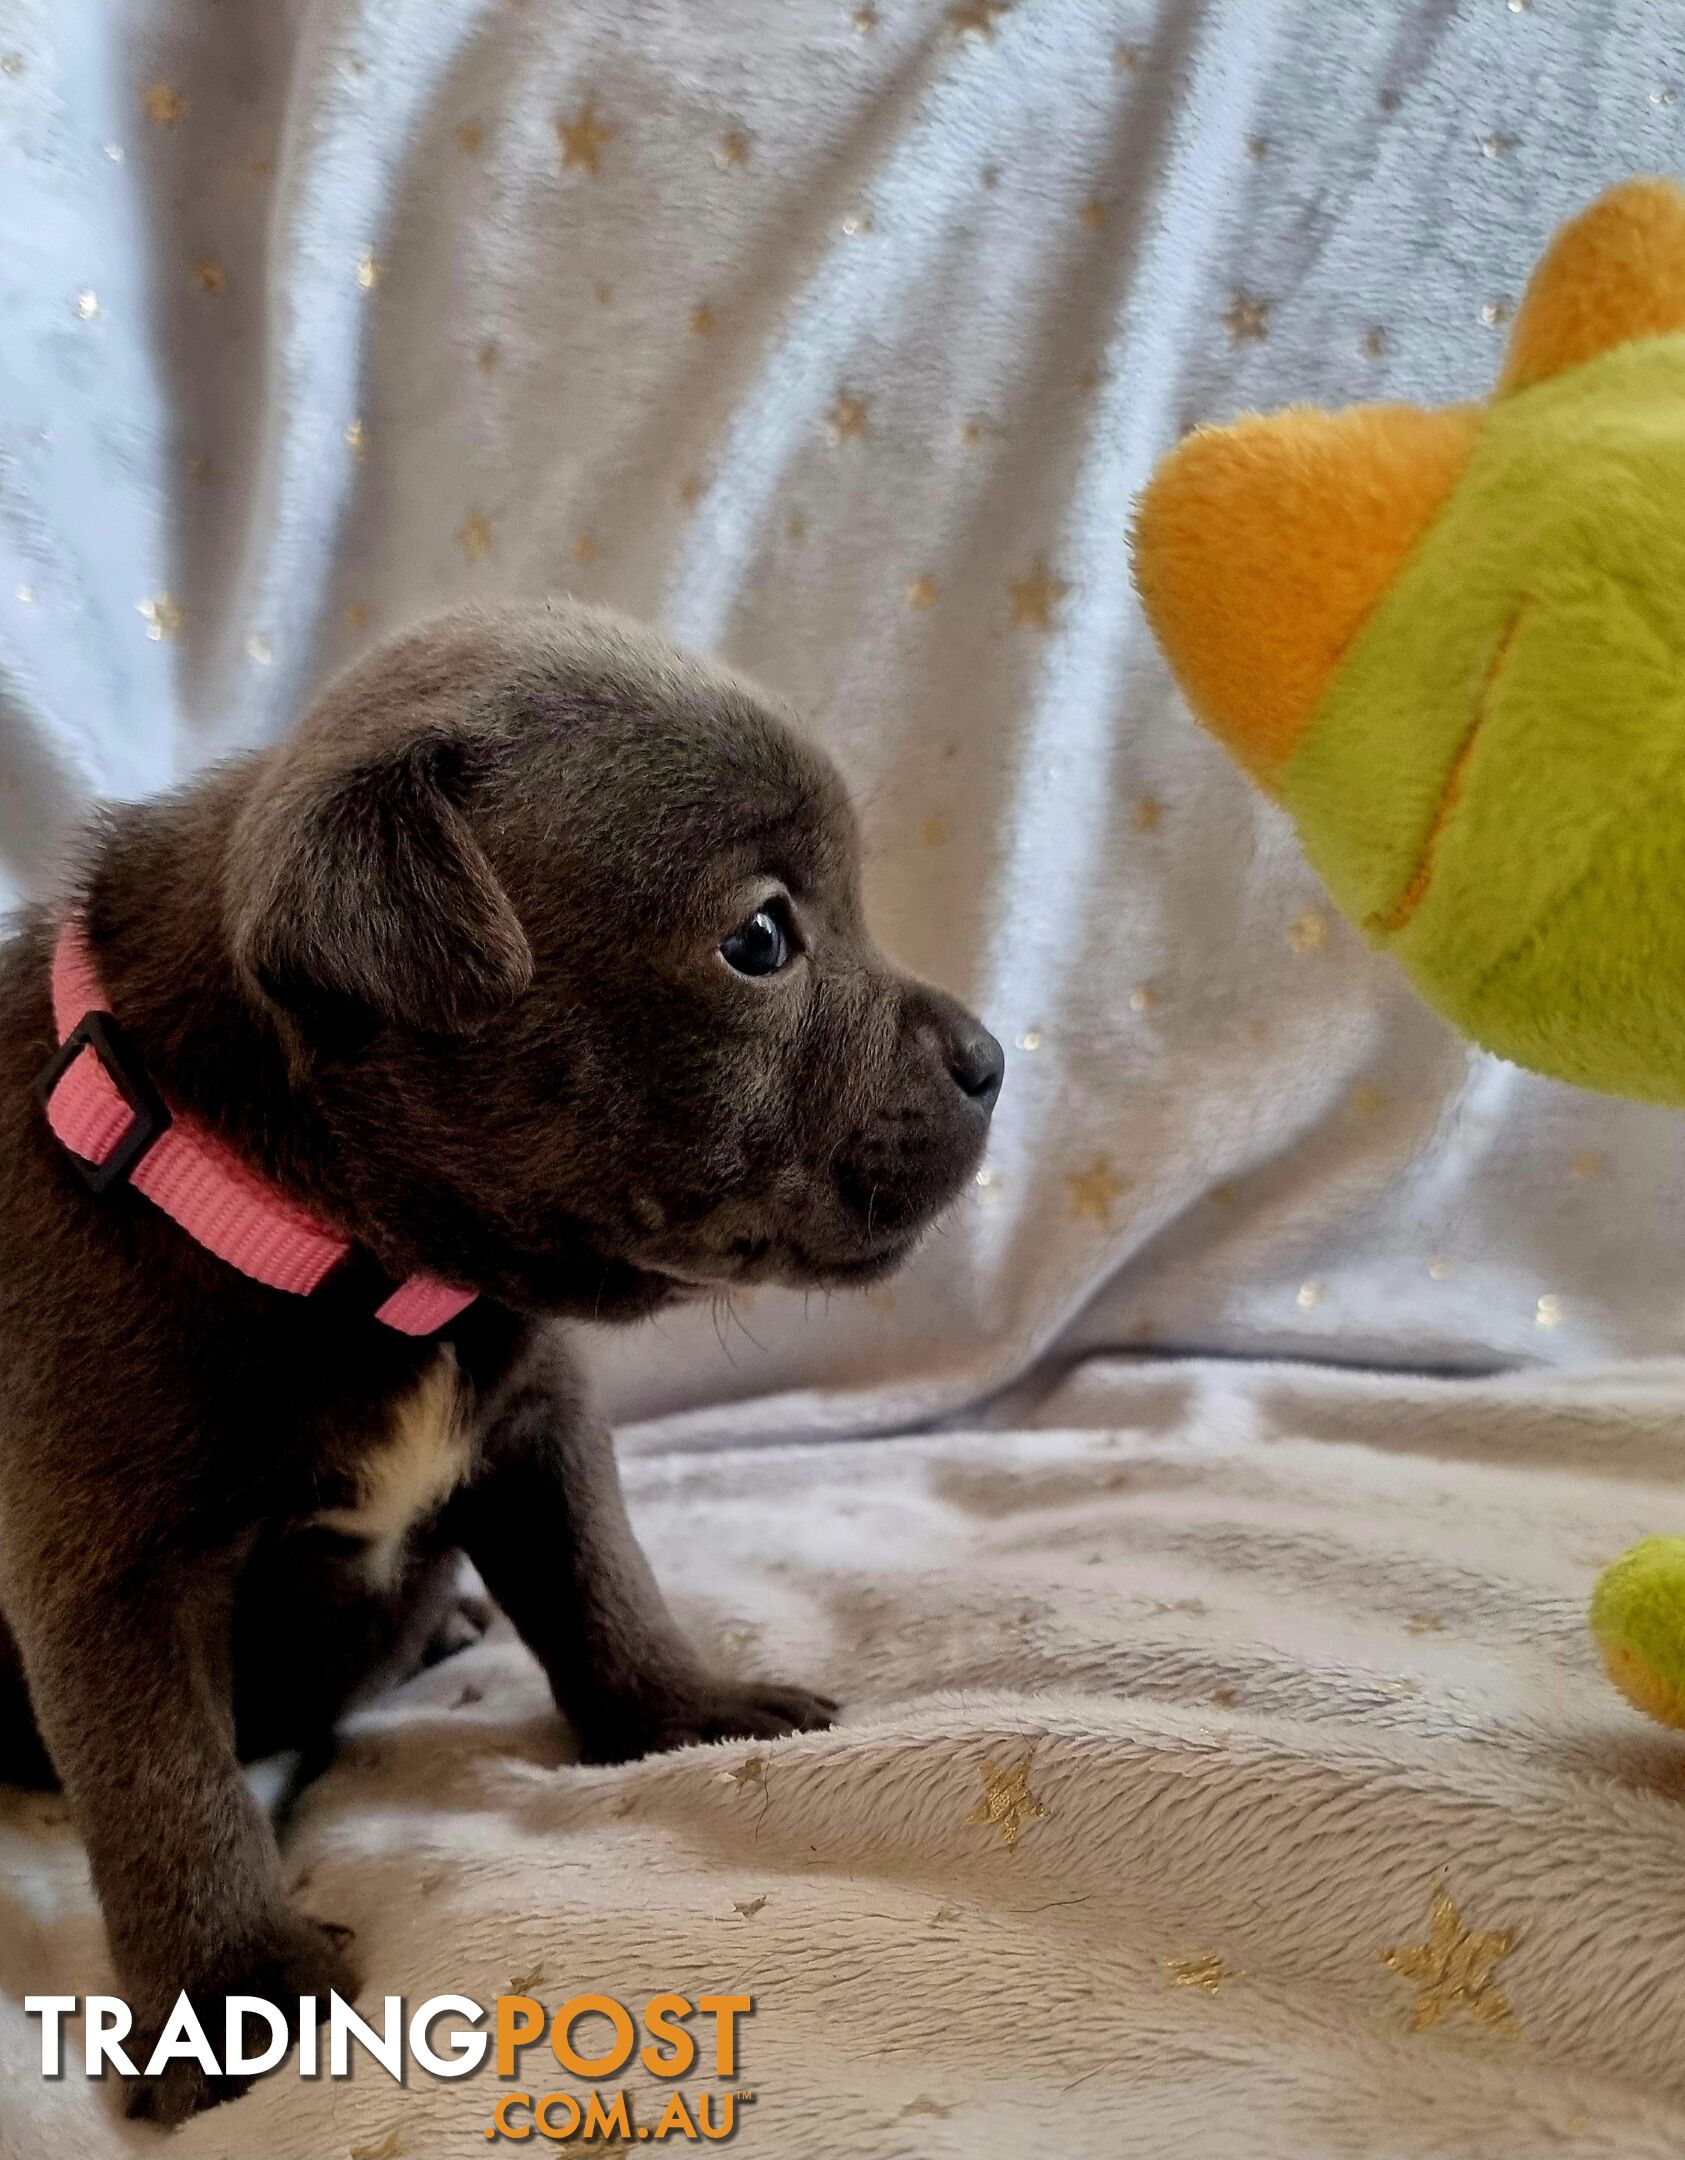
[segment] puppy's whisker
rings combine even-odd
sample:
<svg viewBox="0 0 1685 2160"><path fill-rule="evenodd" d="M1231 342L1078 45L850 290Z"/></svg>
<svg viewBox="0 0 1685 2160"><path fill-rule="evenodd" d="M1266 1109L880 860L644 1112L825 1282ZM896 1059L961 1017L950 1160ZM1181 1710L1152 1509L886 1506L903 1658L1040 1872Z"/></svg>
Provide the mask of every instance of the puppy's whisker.
<svg viewBox="0 0 1685 2160"><path fill-rule="evenodd" d="M717 1295L710 1299L710 1312L713 1329L720 1348L734 1371L739 1369L736 1359L731 1350L721 1323L721 1297Z"/></svg>
<svg viewBox="0 0 1685 2160"><path fill-rule="evenodd" d="M763 1355L767 1353L767 1347L753 1332L747 1325L738 1311L729 1293L726 1300L727 1311L737 1327Z"/></svg>

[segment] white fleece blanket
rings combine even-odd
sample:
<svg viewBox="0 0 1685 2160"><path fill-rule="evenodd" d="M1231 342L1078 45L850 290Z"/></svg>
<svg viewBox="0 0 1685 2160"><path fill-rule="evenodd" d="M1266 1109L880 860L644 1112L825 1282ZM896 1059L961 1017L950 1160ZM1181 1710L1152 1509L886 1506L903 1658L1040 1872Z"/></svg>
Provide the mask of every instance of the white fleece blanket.
<svg viewBox="0 0 1685 2160"><path fill-rule="evenodd" d="M1672 1118L1572 1094L1465 1052L1329 914L1290 837L1180 710L1133 606L1122 542L1131 495L1181 427L1255 402L1475 395L1491 380L1512 298L1552 227L1612 178L1682 166L1685 81L1675 10L1651 0L708 0L8 1L0 31L0 883L46 891L92 798L145 793L279 727L328 669L380 631L444 599L567 588L632 609L764 676L807 711L863 798L875 912L890 945L982 1008L1011 1056L989 1168L907 1280L860 1302L774 1295L604 1344L604 1383L632 1430L644 1526L724 1655L812 1672L857 1706L839 1736L603 1773L559 1772L534 1673L511 1646L472 1652L375 1720L296 1828L314 1909L356 1926L377 1990L494 1990L542 1966L541 1994L752 1984L750 2150L776 2155L1676 2151L1681 1748L1630 1716L1591 1671L1578 1618L1593 1568L1640 1528L1683 1526L1674 1435L1680 1368L1601 1365L1685 1351L1685 1156ZM78 2085L42 2086L22 1993L98 1986L103 1957L76 1850L50 1806L7 1800L0 1861L0 2152L98 2154L122 2140ZM489 2083L302 2087L284 2074L178 2150L305 2157L480 2151ZM1439 1883L1441 1951L1470 1990L1415 2034L1409 1981ZM972 1808L1027 1752L1034 1816L1013 1851ZM1371 1380L1184 1362L1198 1355L1371 1365ZM940 1416L995 1429L843 1446ZM1421 1366L1513 1376L1459 1387L1395 1377ZM1082 1373L1081 1358L1129 1345L1163 1362Z"/></svg>
<svg viewBox="0 0 1685 2160"><path fill-rule="evenodd" d="M1553 226L1617 175L1682 166L1685 78L1674 9L1645 0L1369 0L541 0L297 0L286 6L8 1L0 44L0 878L43 889L87 800L150 790L280 726L328 669L382 630L448 598L571 589L658 620L788 693L844 763L867 814L874 912L891 949L973 1000L1010 1050L987 1179L910 1279L866 1303L763 1294L716 1338L706 1313L609 1346L605 1377L620 1411L688 1444L876 1428L962 1408L1059 1350L1118 1345L1467 1368L1685 1350L1685 1153L1666 1114L1586 1099L1466 1053L1328 911L1288 832L1187 720L1134 606L1123 541L1131 496L1183 426L1251 403L1478 394L1494 376L1508 307Z"/></svg>
<svg viewBox="0 0 1685 2160"><path fill-rule="evenodd" d="M1016 1429L670 1458L635 1468L639 1524L691 1622L731 1666L793 1668L850 1699L840 1731L767 1749L725 1745L609 1771L568 1767L534 1666L514 1645L490 1642L434 1670L360 1725L346 1758L305 1804L287 1853L309 1909L356 1929L370 1997L526 1991L553 2009L576 1993L750 1992L738 2081L757 2096L733 2147L774 2160L1113 2160L1113 2156L1677 2154L1685 2137L1681 1859L1685 1755L1617 1699L1595 1668L1580 1614L1596 1565L1678 1505L1677 1368L1627 1369L1596 1381L1397 1382L1293 1367L1089 1365ZM0 2090L7 2160L156 2150L80 2078L43 2086L16 1993L95 1988L105 1971L80 1854L54 1803L17 1798L0 1813ZM461 2160L483 2141L499 2091L587 2090L533 2054L520 2080L302 2082L287 2068L175 2140L182 2160L342 2160L345 2154ZM658 2121L664 2097L635 2075L632 2123Z"/></svg>

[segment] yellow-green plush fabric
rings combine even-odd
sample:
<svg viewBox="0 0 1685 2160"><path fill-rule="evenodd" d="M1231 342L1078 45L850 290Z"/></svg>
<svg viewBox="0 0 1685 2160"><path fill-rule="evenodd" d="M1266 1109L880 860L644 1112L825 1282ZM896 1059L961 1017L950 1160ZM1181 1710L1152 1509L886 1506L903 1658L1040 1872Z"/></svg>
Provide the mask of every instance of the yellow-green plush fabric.
<svg viewBox="0 0 1685 2160"><path fill-rule="evenodd" d="M1685 1103L1685 335L1629 344L1492 406L1465 474L1353 645L1284 772L1282 795L1337 903L1404 964L1421 993L1454 1024L1490 1050L1581 1085L1662 1102Z"/></svg>
<svg viewBox="0 0 1685 2160"><path fill-rule="evenodd" d="M1590 1622L1611 1678L1636 1706L1666 1723L1685 1726L1685 1536L1643 1538L1606 1569L1595 1587Z"/></svg>

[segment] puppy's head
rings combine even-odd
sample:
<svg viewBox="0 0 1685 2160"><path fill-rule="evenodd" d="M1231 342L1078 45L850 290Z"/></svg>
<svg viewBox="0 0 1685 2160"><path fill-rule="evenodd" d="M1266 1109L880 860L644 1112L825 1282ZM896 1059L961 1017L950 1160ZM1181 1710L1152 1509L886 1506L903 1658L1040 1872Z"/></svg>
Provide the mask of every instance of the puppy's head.
<svg viewBox="0 0 1685 2160"><path fill-rule="evenodd" d="M530 1307L625 1318L704 1288L759 1281L822 1286L868 1280L892 1269L977 1165L1002 1076L1000 1046L960 1004L892 967L861 917L856 825L837 773L756 691L610 616L562 605L456 614L413 631L356 665L261 767L231 839L223 898L243 980L278 1017L348 1216L389 1267L422 1266Z"/></svg>

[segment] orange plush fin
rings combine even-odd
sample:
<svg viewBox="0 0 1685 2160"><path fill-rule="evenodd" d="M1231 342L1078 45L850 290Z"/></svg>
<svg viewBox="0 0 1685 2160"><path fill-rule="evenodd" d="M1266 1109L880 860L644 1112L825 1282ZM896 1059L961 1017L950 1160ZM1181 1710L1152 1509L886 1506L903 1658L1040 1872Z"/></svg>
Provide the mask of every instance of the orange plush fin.
<svg viewBox="0 0 1685 2160"><path fill-rule="evenodd" d="M1648 337L1685 330L1685 191L1667 179L1637 178L1613 188L1560 231L1535 270L1514 325L1498 394L1527 388L1623 344Z"/></svg>
<svg viewBox="0 0 1685 2160"><path fill-rule="evenodd" d="M1163 462L1139 500L1133 536L1134 577L1147 615L1192 708L1258 782L1271 792L1344 654L1466 466L1480 420L1474 410L1371 405L1330 413L1302 407L1193 433Z"/></svg>

